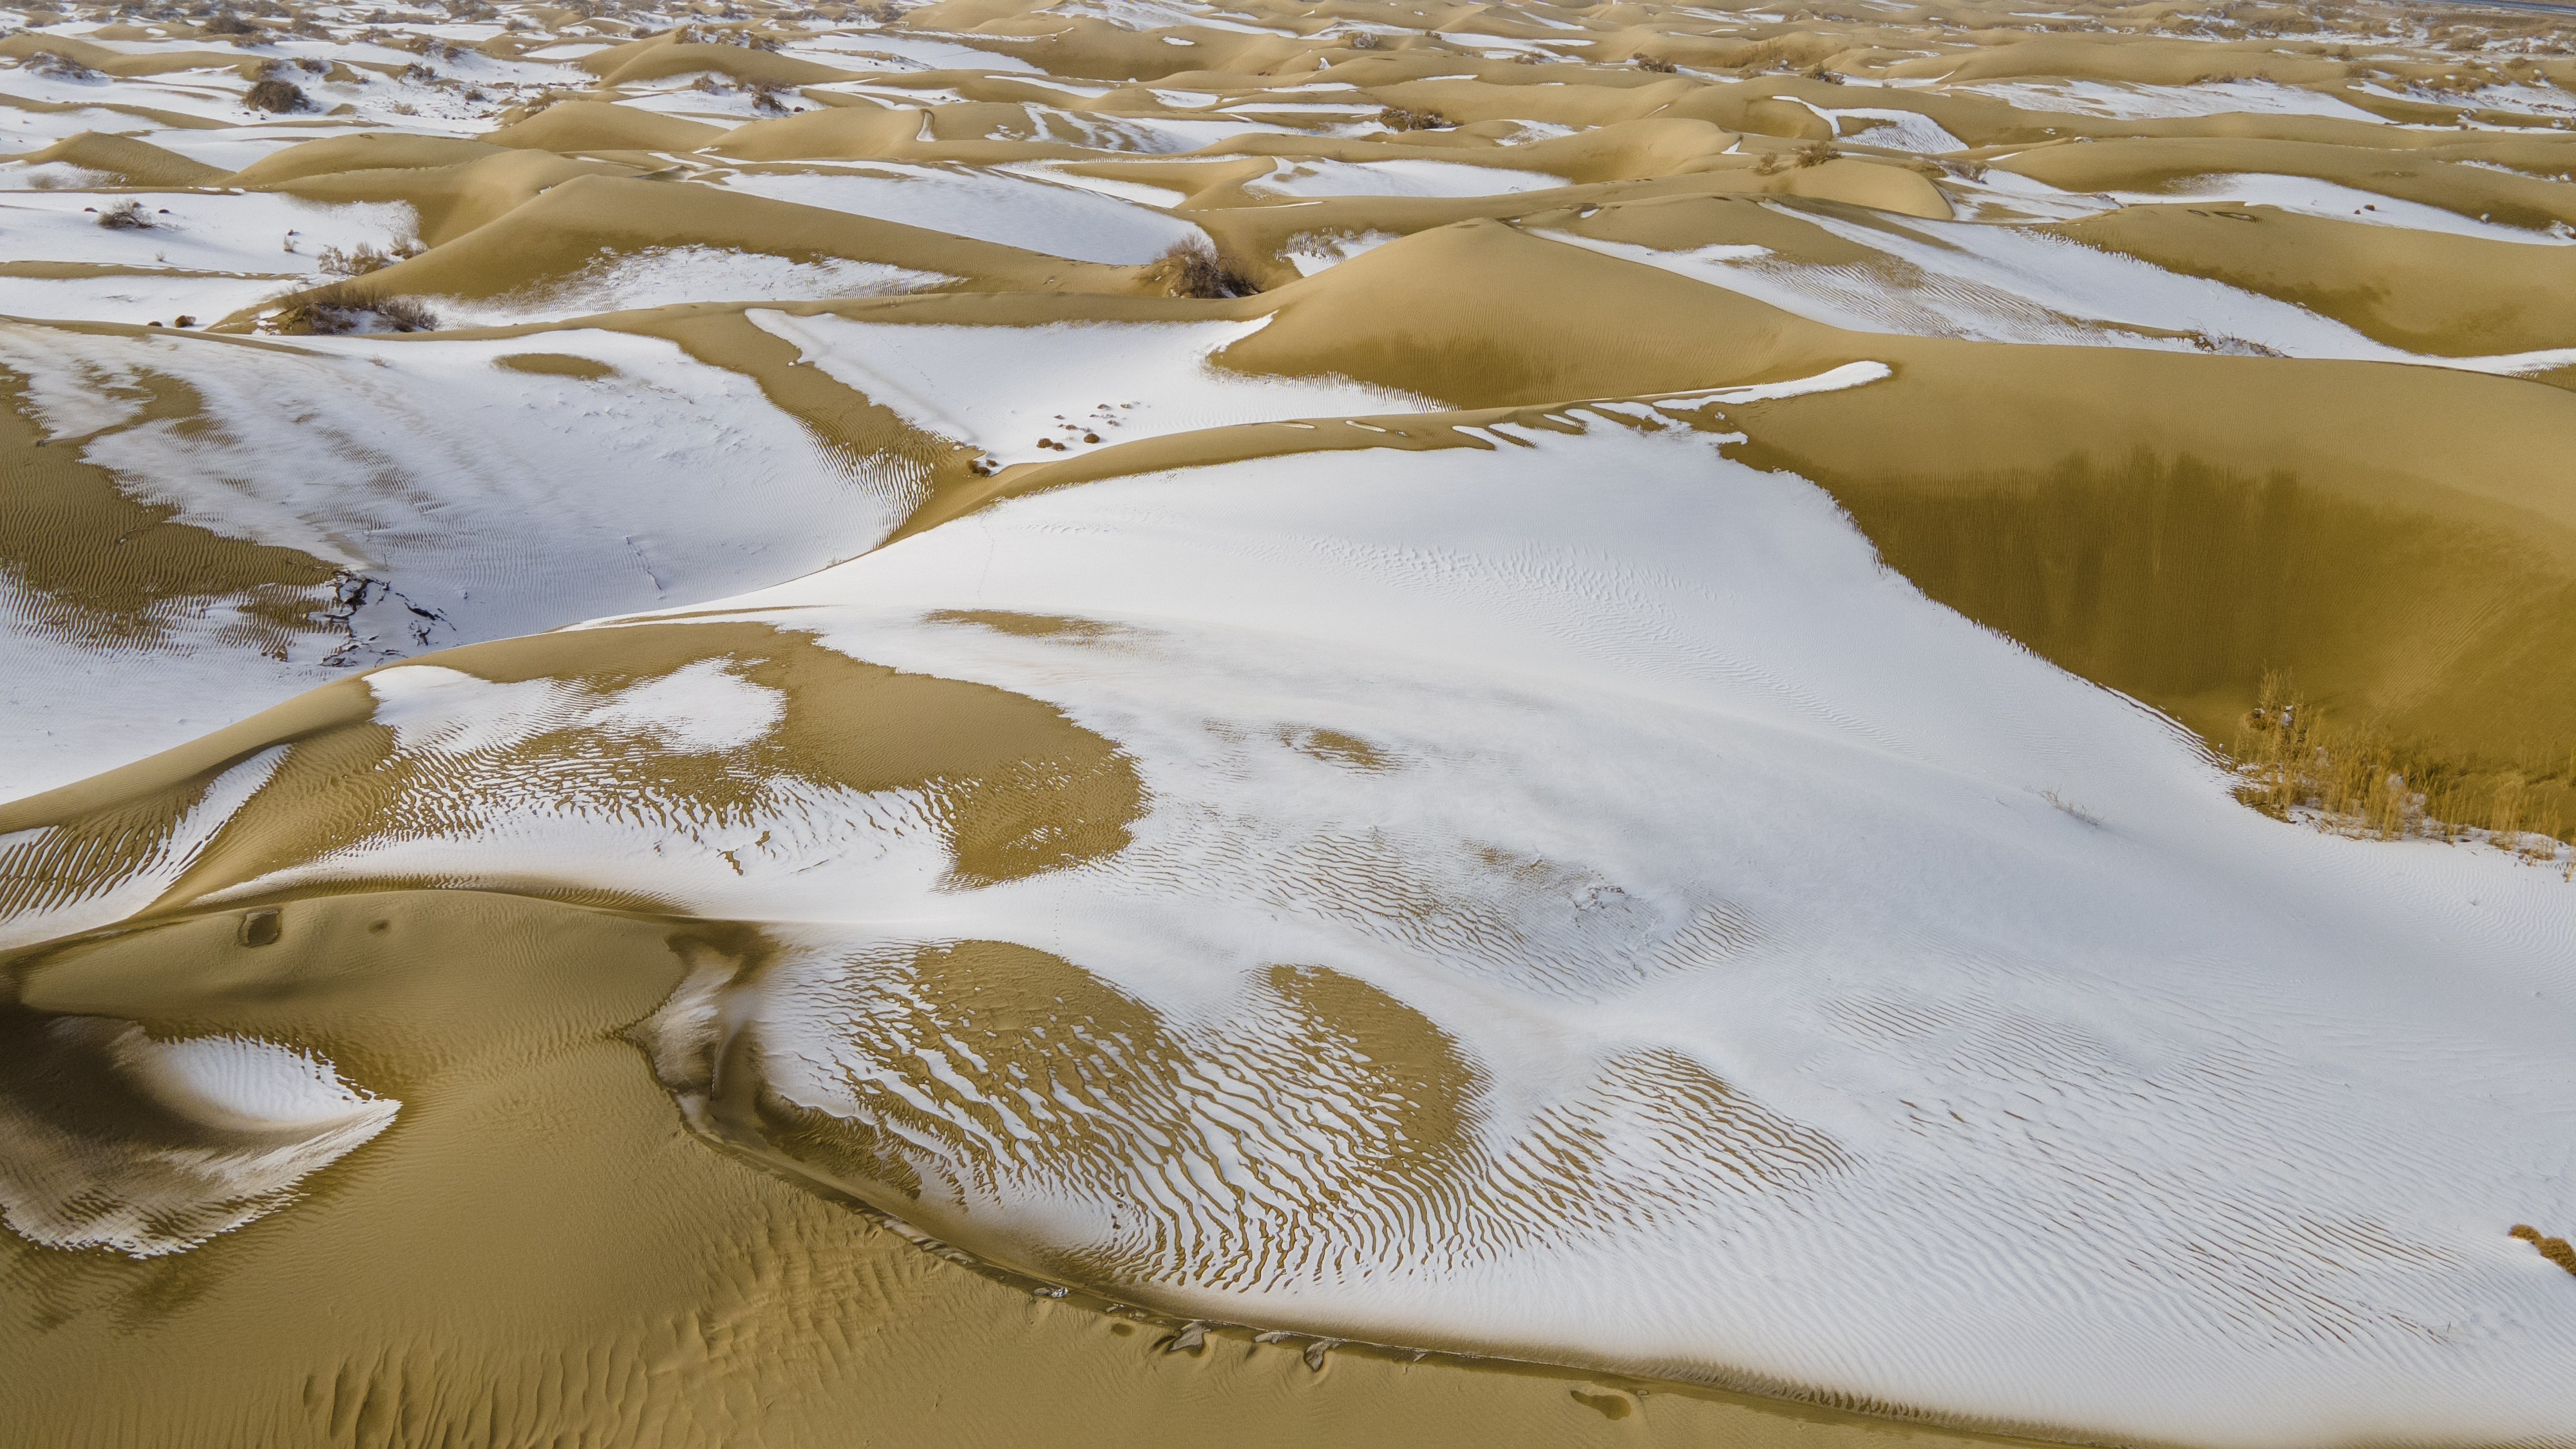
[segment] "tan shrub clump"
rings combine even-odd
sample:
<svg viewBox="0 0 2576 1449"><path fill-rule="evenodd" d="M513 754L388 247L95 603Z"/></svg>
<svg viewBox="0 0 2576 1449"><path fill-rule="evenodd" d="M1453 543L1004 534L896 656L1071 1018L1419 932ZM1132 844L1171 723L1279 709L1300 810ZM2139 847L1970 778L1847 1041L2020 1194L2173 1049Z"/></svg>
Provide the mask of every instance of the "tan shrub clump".
<svg viewBox="0 0 2576 1449"><path fill-rule="evenodd" d="M325 273L345 277L363 276L420 254L423 249L417 242L399 242L388 248L379 248L371 244L362 243L345 251L335 246L325 246L316 255L316 266Z"/></svg>
<svg viewBox="0 0 2576 1449"><path fill-rule="evenodd" d="M1382 109L1378 117L1379 122L1391 131L1403 132L1450 129L1456 124L1433 109L1413 110L1401 107L1389 106Z"/></svg>
<svg viewBox="0 0 2576 1449"><path fill-rule="evenodd" d="M778 37L741 28L692 24L680 28L675 38L682 44L727 45L772 52L779 50L782 42Z"/></svg>
<svg viewBox="0 0 2576 1449"><path fill-rule="evenodd" d="M311 105L300 88L283 79L269 78L257 82L245 93L244 102L249 108L270 113L290 113L309 109Z"/></svg>
<svg viewBox="0 0 2576 1449"><path fill-rule="evenodd" d="M2571 1274L2576 1274L2576 1246L2572 1246L2567 1239L2543 1235L2538 1229L2526 1224L2516 1224L2509 1230L2512 1237L2532 1243L2540 1254Z"/></svg>
<svg viewBox="0 0 2576 1449"><path fill-rule="evenodd" d="M2507 768L2479 767L2421 744L2397 741L2373 725L2333 726L2299 694L2287 672L2266 671L2254 710L2243 718L2231 748L2242 782L2236 791L2239 800L2279 819L2304 811L2320 828L2383 839L2428 838L2451 842L2478 839L2536 862L2554 861L2569 831L2560 806L2576 776L2576 750L2554 771L2527 760ZM2576 875L2576 856L2569 857L2569 872Z"/></svg>
<svg viewBox="0 0 2576 1449"><path fill-rule="evenodd" d="M40 49L28 55L21 63L23 69L53 79L73 81L96 81L105 79L102 73L58 52Z"/></svg>
<svg viewBox="0 0 2576 1449"><path fill-rule="evenodd" d="M267 320L272 331L293 335L335 335L374 331L412 332L437 330L438 322L433 311L416 297L372 295L341 282L296 295Z"/></svg>
<svg viewBox="0 0 2576 1449"><path fill-rule="evenodd" d="M1147 279L1160 282L1171 296L1210 299L1222 299L1251 295L1260 289L1225 264L1216 254L1196 242L1178 242L1164 252L1146 271Z"/></svg>

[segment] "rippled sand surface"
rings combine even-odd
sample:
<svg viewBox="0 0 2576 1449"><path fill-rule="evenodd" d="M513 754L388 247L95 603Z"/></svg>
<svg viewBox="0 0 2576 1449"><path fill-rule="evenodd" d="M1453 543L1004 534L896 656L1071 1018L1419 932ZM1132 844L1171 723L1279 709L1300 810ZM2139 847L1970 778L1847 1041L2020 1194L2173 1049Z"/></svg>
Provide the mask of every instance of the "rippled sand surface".
<svg viewBox="0 0 2576 1449"><path fill-rule="evenodd" d="M2545 6L1333 4L483 5L119 6L0 14L0 1444L67 1445L1751 1444L2576 1445L2576 408L2576 17Z"/></svg>

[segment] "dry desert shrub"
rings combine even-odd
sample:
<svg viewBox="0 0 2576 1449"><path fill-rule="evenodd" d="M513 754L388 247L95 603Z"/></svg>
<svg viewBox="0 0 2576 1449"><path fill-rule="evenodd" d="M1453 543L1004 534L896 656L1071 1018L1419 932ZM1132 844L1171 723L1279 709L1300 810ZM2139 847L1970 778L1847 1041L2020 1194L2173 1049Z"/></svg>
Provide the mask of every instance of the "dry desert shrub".
<svg viewBox="0 0 2576 1449"><path fill-rule="evenodd" d="M335 276L354 277L366 275L417 255L424 249L417 242L400 242L389 248L378 248L372 244L362 243L345 251L335 246L325 246L316 255L316 263L320 270Z"/></svg>
<svg viewBox="0 0 2576 1449"><path fill-rule="evenodd" d="M203 21L200 28L203 34L238 36L256 34L258 29L230 10L220 11Z"/></svg>
<svg viewBox="0 0 2576 1449"><path fill-rule="evenodd" d="M1348 48L1359 50L1373 50L1382 48L1383 43L1379 37L1373 33L1357 33L1346 38Z"/></svg>
<svg viewBox="0 0 2576 1449"><path fill-rule="evenodd" d="M1801 168L1821 165L1840 157L1842 153L1828 142L1818 141L1803 146L1798 153L1796 164Z"/></svg>
<svg viewBox="0 0 2576 1449"><path fill-rule="evenodd" d="M97 226L113 230L130 230L149 229L155 224L138 199L129 199L123 202L107 207L99 212Z"/></svg>
<svg viewBox="0 0 2576 1449"><path fill-rule="evenodd" d="M2576 1274L2576 1248L2563 1238L2546 1235L2529 1224L2516 1224L2509 1231L2510 1236L2530 1243L2546 1258L2571 1274Z"/></svg>
<svg viewBox="0 0 2576 1449"><path fill-rule="evenodd" d="M1635 64L1641 69L1658 74L1672 74L1677 72L1677 66L1671 61L1648 55L1634 56Z"/></svg>
<svg viewBox="0 0 2576 1449"><path fill-rule="evenodd" d="M753 33L746 29L689 25L680 28L675 38L679 44L729 45L757 50L774 52L780 49L781 42L777 37Z"/></svg>
<svg viewBox="0 0 2576 1449"><path fill-rule="evenodd" d="M290 113L310 109L310 103L300 88L288 81L272 77L257 82L245 93L244 102L249 108L270 113Z"/></svg>
<svg viewBox="0 0 2576 1449"><path fill-rule="evenodd" d="M1433 109L1413 110L1401 107L1390 106L1382 109L1378 118L1381 124L1391 131L1402 132L1450 129L1456 124Z"/></svg>
<svg viewBox="0 0 2576 1449"><path fill-rule="evenodd" d="M2237 798L2279 819L2304 811L2321 828L2388 839L2418 837L2457 842L2482 831L2487 843L2536 861L2554 860L2570 831L2558 805L2565 783L2576 782L2576 752L2558 772L2547 772L2527 762L2507 769L2481 769L2422 744L2399 741L2373 725L2333 726L2302 697L2286 671L2265 671L2256 708L2243 719L2231 749L2241 779Z"/></svg>
<svg viewBox="0 0 2576 1449"><path fill-rule="evenodd" d="M21 64L22 69L53 79L72 81L96 81L105 79L102 73L57 52L40 50L29 54Z"/></svg>
<svg viewBox="0 0 2576 1449"><path fill-rule="evenodd" d="M1165 251L1148 270L1147 277L1163 282L1171 296L1210 299L1224 299L1254 294L1259 289L1224 264L1216 254L1199 244L1180 241Z"/></svg>
<svg viewBox="0 0 2576 1449"><path fill-rule="evenodd" d="M437 330L435 313L416 297L371 295L340 282L298 295L268 319L273 331L296 335L333 335L373 331L415 332Z"/></svg>

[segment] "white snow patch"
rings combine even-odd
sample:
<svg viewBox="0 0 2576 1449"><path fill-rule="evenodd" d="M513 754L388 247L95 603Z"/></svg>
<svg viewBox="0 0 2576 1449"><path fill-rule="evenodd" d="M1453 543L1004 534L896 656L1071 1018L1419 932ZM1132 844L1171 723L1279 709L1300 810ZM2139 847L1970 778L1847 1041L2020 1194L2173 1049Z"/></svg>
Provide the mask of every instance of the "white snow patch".
<svg viewBox="0 0 2576 1449"><path fill-rule="evenodd" d="M1814 212L1798 212L1801 220L1891 258L1893 267L1803 264L1755 247L1716 245L1684 251L1665 251L1551 231L1538 234L1725 287L1818 322L1859 331L2029 343L2277 353L2281 355L2409 363L2518 374L2561 365L2561 350L2492 357L2443 359L2393 348L2294 304L2206 279L2191 277L2051 234L1973 223L1883 219L1876 225Z"/></svg>
<svg viewBox="0 0 2576 1449"><path fill-rule="evenodd" d="M576 684L550 679L497 683L436 665L399 665L366 676L377 702L374 719L394 729L398 749L460 758L510 747L556 730L582 729L625 740L647 742L676 753L714 753L745 747L768 733L784 715L783 694L728 673L723 661L701 661L603 696Z"/></svg>
<svg viewBox="0 0 2576 1449"><path fill-rule="evenodd" d="M489 299L441 299L434 305L447 326L499 326L703 301L798 301L896 295L945 284L954 277L843 257L804 262L781 256L690 244L625 253L604 253L584 270L528 291Z"/></svg>
<svg viewBox="0 0 2576 1449"><path fill-rule="evenodd" d="M1017 172L872 163L878 174L847 172L739 172L725 178L726 189L888 220L1075 260L1132 265L1152 260L1173 245L1207 241L1205 232L1191 223L1108 196L1089 178L1072 178L1045 171Z"/></svg>
<svg viewBox="0 0 2576 1449"><path fill-rule="evenodd" d="M757 325L799 346L805 361L900 414L917 427L980 449L1003 464L1043 461L1065 454L1037 445L1042 437L1081 452L1087 433L1107 443L1233 424L1317 415L1433 410L1439 404L1388 389L1333 378L1289 379L1232 373L1213 364L1225 348L1261 329L1270 319L1172 323L1063 323L1024 327L978 327L860 321L829 315L802 317L758 309L748 314Z"/></svg>
<svg viewBox="0 0 2576 1449"><path fill-rule="evenodd" d="M2079 79L1974 82L1946 88L1950 93L1988 96L2023 109L2071 113L2118 119L2145 119L2235 113L2327 116L2384 125L2379 117L2329 94L2269 81L2242 80L2182 86L2148 86Z"/></svg>
<svg viewBox="0 0 2576 1449"><path fill-rule="evenodd" d="M1563 178L1549 173L1455 162L1408 159L1374 162L1282 159L1270 175L1244 183L1247 193L1312 197L1381 196L1470 197L1549 189L1568 185Z"/></svg>

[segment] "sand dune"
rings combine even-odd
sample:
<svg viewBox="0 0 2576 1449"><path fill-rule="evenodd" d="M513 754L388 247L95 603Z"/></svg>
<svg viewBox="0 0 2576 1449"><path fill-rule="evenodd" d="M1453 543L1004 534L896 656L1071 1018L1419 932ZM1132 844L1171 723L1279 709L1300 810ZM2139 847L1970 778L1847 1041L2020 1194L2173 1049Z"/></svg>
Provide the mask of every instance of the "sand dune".
<svg viewBox="0 0 2576 1449"><path fill-rule="evenodd" d="M459 0L439 8L123 6L0 12L0 1269L7 1444L1777 1444L2576 1445L2570 1022L2576 889L2576 24L2544 10L2380 5L1756 8L1057 0L557 6Z"/></svg>

